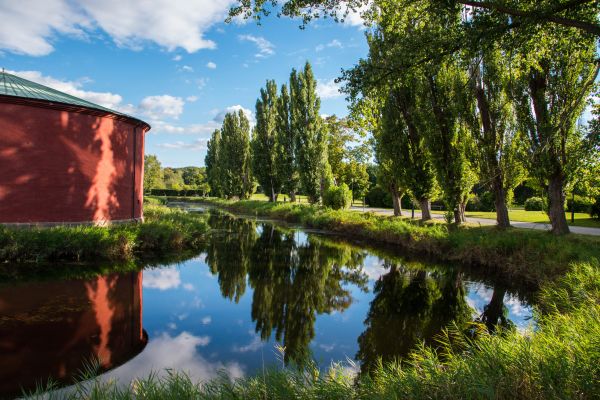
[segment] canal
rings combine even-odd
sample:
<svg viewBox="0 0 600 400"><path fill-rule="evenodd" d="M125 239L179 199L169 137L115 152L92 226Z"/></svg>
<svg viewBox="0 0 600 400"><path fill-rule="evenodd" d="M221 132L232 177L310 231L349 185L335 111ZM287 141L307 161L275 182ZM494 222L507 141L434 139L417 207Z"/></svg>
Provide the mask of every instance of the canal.
<svg viewBox="0 0 600 400"><path fill-rule="evenodd" d="M107 274L84 279L39 279L0 285L0 397L9 398L50 379L67 384L79 374L85 362L100 360L102 378L115 378L124 383L153 373L164 374L169 369L184 371L196 380L207 380L223 372L233 378L256 374L264 369L300 366L310 362L324 368L339 362L355 372L366 371L380 358L402 360L420 343L434 345L443 328L453 325L469 331L477 322L492 331L499 325L509 329L527 329L533 324L531 308L527 301L531 294L460 267L407 258L390 250L352 244L338 237L248 217L239 217L207 210L211 230L201 253L185 262L141 268L133 272Z"/></svg>

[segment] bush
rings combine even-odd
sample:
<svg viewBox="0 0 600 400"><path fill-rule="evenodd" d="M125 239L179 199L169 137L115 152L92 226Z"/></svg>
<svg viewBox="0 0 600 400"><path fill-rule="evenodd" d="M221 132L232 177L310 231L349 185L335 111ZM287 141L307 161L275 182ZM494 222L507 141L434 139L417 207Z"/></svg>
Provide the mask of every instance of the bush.
<svg viewBox="0 0 600 400"><path fill-rule="evenodd" d="M573 200L571 197L567 199L567 211L571 212L586 213L590 213L594 204L594 199L592 198L575 195Z"/></svg>
<svg viewBox="0 0 600 400"><path fill-rule="evenodd" d="M366 204L371 207L392 208L393 204L392 198L389 192L378 186L375 186L366 194L365 199Z"/></svg>
<svg viewBox="0 0 600 400"><path fill-rule="evenodd" d="M524 207L526 211L542 211L546 209L546 204L545 200L539 197L531 197L525 201Z"/></svg>
<svg viewBox="0 0 600 400"><path fill-rule="evenodd" d="M596 217L594 218L600 219L600 196L596 198L595 203L591 206L590 215L592 218Z"/></svg>
<svg viewBox="0 0 600 400"><path fill-rule="evenodd" d="M204 196L207 194L205 190L199 189L191 189L187 190L187 189L182 190L170 189L150 189L145 192L152 196L166 196L177 197L200 196Z"/></svg>
<svg viewBox="0 0 600 400"><path fill-rule="evenodd" d="M326 206L335 210L346 209L350 207L352 200L352 193L348 186L344 183L339 186L333 186L328 189L325 193L323 199L323 204Z"/></svg>
<svg viewBox="0 0 600 400"><path fill-rule="evenodd" d="M479 195L474 195L467 204L466 211L478 211L491 212L495 211L495 203L494 194L491 192L485 192Z"/></svg>

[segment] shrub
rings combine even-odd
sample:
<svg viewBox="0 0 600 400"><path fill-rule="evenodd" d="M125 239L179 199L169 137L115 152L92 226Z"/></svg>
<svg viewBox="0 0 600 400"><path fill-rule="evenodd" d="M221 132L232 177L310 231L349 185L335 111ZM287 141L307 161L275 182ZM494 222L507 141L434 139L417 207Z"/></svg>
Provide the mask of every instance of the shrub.
<svg viewBox="0 0 600 400"><path fill-rule="evenodd" d="M526 211L542 211L546 209L546 204L545 200L539 197L531 197L525 201L524 207Z"/></svg>
<svg viewBox="0 0 600 400"><path fill-rule="evenodd" d="M393 204L392 198L389 192L378 186L375 186L366 194L365 199L367 205L371 207L392 208Z"/></svg>
<svg viewBox="0 0 600 400"><path fill-rule="evenodd" d="M325 193L323 199L323 204L326 206L335 210L346 209L350 207L352 200L352 192L345 183L338 186L333 186L328 189Z"/></svg>
<svg viewBox="0 0 600 400"><path fill-rule="evenodd" d="M473 195L467 204L466 211L479 211L490 212L495 211L495 203L494 194L491 192L485 192L479 195Z"/></svg>
<svg viewBox="0 0 600 400"><path fill-rule="evenodd" d="M591 206L590 215L592 218L596 217L594 218L600 219L600 196L596 198L595 203Z"/></svg>
<svg viewBox="0 0 600 400"><path fill-rule="evenodd" d="M590 213L593 205L594 205L594 199L592 198L575 195L574 199L569 197L567 200L567 211L572 212L586 213Z"/></svg>

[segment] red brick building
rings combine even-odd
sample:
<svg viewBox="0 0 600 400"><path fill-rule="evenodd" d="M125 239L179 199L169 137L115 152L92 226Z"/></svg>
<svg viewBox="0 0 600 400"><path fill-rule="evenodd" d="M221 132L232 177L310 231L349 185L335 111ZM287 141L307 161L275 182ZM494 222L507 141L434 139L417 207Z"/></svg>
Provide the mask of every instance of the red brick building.
<svg viewBox="0 0 600 400"><path fill-rule="evenodd" d="M144 134L151 128L146 122L1 71L0 76L0 224L37 224L88 223L103 224L109 222L139 220L143 218L143 190Z"/></svg>

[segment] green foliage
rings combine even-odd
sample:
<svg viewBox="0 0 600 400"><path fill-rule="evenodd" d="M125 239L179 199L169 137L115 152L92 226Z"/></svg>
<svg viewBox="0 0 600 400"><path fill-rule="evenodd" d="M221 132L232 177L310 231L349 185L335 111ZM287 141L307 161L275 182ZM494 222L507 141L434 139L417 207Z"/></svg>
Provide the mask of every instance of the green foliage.
<svg viewBox="0 0 600 400"><path fill-rule="evenodd" d="M281 86L281 91L277 103L276 130L276 140L278 144L277 155L278 175L281 182L283 191L287 194L294 194L298 191L299 182L298 169L296 157L297 152L296 147L297 143L296 132L292 127L290 104L290 98L287 87L285 84Z"/></svg>
<svg viewBox="0 0 600 400"><path fill-rule="evenodd" d="M590 213L593 205L596 200L592 198L575 195L574 197L568 197L566 204L566 210L570 212L583 213Z"/></svg>
<svg viewBox="0 0 600 400"><path fill-rule="evenodd" d="M169 253L192 251L199 249L203 235L207 229L203 216L158 206L146 205L145 210L145 223L131 223L104 227L88 226L40 228L18 228L0 227L0 262L25 263L99 261L124 261L150 257L160 257Z"/></svg>
<svg viewBox="0 0 600 400"><path fill-rule="evenodd" d="M594 203L591 208L590 213L590 215L593 219L594 217L600 220L600 196L596 198Z"/></svg>
<svg viewBox="0 0 600 400"><path fill-rule="evenodd" d="M278 101L277 92L277 86L274 80L268 80L266 84L266 88L261 89L259 98L256 103L256 126L254 130L251 144L252 150L252 158L253 174L262 188L264 193L269 197L271 201L276 201L277 195L280 191L282 184L280 179L282 174L279 171L279 149L278 136L276 131L277 127L277 105Z"/></svg>
<svg viewBox="0 0 600 400"><path fill-rule="evenodd" d="M205 162L208 186L209 185L211 194L216 197L220 197L223 195L222 184L222 172L220 159L221 134L221 130L215 130L212 134L210 139L207 144L207 154L205 157Z"/></svg>
<svg viewBox="0 0 600 400"><path fill-rule="evenodd" d="M229 198L236 197L240 199L246 199L254 192L254 185L251 173L250 128L249 122L243 111L239 111L226 114L221 131L221 136L218 148L219 176L222 193L225 197Z"/></svg>
<svg viewBox="0 0 600 400"><path fill-rule="evenodd" d="M327 189L323 197L323 202L324 206L331 208L335 210L346 209L350 207L352 202L352 192L346 184L342 183L341 185L337 186L332 186Z"/></svg>
<svg viewBox="0 0 600 400"><path fill-rule="evenodd" d="M293 70L290 77L290 102L291 128L296 139L296 158L302 190L313 204L320 201L322 193L330 183L331 178L331 168L327 159L327 135L323 128L320 113L320 100L316 93L316 82L311 66L307 61L303 71L299 72Z"/></svg>
<svg viewBox="0 0 600 400"><path fill-rule="evenodd" d="M524 207L526 211L542 211L546 210L547 207L545 201L540 197L531 197L525 201Z"/></svg>
<svg viewBox="0 0 600 400"><path fill-rule="evenodd" d="M164 185L163 180L163 174L161 164L157 157L154 155L144 155L144 189L149 189L162 187Z"/></svg>
<svg viewBox="0 0 600 400"><path fill-rule="evenodd" d="M488 212L495 211L494 194L486 191L478 195L472 195L469 199L466 209L468 211L481 211Z"/></svg>

